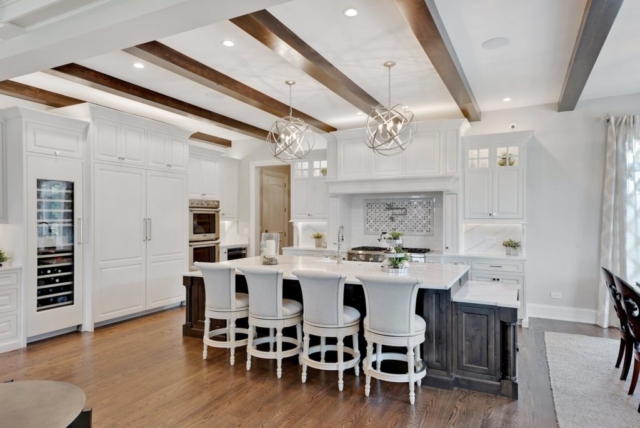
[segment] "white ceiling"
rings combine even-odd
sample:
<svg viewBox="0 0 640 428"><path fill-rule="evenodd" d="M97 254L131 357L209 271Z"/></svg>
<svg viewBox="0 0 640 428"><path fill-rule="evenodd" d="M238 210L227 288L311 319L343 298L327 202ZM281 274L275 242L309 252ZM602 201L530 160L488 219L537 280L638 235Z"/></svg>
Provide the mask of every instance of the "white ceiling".
<svg viewBox="0 0 640 428"><path fill-rule="evenodd" d="M627 0L623 4L594 67L580 99L590 99L621 95L640 92L640 34L638 27L640 20L640 0Z"/></svg>
<svg viewBox="0 0 640 428"><path fill-rule="evenodd" d="M558 102L587 0L436 0L436 4L461 64L481 110L485 111ZM495 37L507 37L511 41L509 45L499 49L489 50L482 47L482 42ZM512 98L510 102L501 101L507 97Z"/></svg>

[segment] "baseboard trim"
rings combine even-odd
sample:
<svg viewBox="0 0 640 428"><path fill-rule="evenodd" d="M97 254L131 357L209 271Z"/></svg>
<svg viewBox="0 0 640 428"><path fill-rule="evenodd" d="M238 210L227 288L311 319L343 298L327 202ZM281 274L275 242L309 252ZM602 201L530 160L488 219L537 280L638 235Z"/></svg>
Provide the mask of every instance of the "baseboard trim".
<svg viewBox="0 0 640 428"><path fill-rule="evenodd" d="M527 314L529 318L541 318L591 324L596 324L597 316L597 311L588 309L571 307L532 304L527 304Z"/></svg>
<svg viewBox="0 0 640 428"><path fill-rule="evenodd" d="M111 319L103 321L97 322L94 324L94 328L104 327L105 326L142 317L166 310L171 309L182 306L186 301L182 301L180 302L171 304L151 309L136 313L118 317Z"/></svg>

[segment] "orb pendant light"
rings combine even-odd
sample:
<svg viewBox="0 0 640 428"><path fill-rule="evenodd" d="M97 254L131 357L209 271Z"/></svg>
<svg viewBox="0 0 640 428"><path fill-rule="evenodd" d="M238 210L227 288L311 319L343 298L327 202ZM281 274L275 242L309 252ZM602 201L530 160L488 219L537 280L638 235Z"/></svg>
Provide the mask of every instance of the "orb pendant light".
<svg viewBox="0 0 640 428"><path fill-rule="evenodd" d="M367 119L365 130L366 136L365 142L369 148L382 155L388 156L397 155L406 149L410 144L416 131L417 126L414 122L414 115L407 107L399 104L391 107L391 68L395 66L395 62L389 61L383 64L388 70L388 103L386 107L382 105L375 107L369 115Z"/></svg>
<svg viewBox="0 0 640 428"><path fill-rule="evenodd" d="M292 87L297 82L289 80L285 82L289 87L289 92L290 98L289 115L277 121L273 124L266 141L274 157L283 162L286 162L299 159L303 159L307 154L313 150L315 139L314 134L303 120L293 117L292 110Z"/></svg>

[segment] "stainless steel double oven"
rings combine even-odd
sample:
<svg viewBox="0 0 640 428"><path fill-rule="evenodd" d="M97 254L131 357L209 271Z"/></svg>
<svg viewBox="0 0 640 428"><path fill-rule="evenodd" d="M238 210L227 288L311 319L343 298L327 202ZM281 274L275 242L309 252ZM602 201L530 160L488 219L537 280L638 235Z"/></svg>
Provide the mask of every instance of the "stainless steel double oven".
<svg viewBox="0 0 640 428"><path fill-rule="evenodd" d="M213 200L191 199L189 202L189 210L190 230L189 237L190 269L194 269L194 262L207 262L214 263L220 261L220 206L219 201Z"/></svg>

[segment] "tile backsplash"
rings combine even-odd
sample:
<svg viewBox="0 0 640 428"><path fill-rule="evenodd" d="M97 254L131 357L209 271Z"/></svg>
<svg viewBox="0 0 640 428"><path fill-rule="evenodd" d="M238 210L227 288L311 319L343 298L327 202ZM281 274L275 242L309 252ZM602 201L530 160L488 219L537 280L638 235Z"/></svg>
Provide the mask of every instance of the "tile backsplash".
<svg viewBox="0 0 640 428"><path fill-rule="evenodd" d="M327 232L327 224L323 222L296 222L294 229L294 245L302 247L315 247L315 240L311 237L315 233L323 233L325 243L327 240L326 234Z"/></svg>
<svg viewBox="0 0 640 428"><path fill-rule="evenodd" d="M385 204L393 203L395 207L400 206L404 207L407 201L418 203L420 215L414 214L415 228L411 223L407 224L397 220L391 221L389 214L385 212L386 219L388 227L404 233L403 239L405 247L420 248L428 248L434 251L443 251L443 214L442 210L443 196L439 191L434 193L410 194L353 195L351 202L351 247L362 246L380 246L378 239L380 233L368 231L367 220L367 205L375 202L374 206L378 209Z"/></svg>
<svg viewBox="0 0 640 428"><path fill-rule="evenodd" d="M426 198L424 199L395 199L383 200L379 199L369 200L365 200L365 233L379 236L381 232L400 231L408 235L433 235L433 207L434 203L433 198Z"/></svg>

